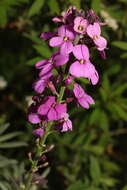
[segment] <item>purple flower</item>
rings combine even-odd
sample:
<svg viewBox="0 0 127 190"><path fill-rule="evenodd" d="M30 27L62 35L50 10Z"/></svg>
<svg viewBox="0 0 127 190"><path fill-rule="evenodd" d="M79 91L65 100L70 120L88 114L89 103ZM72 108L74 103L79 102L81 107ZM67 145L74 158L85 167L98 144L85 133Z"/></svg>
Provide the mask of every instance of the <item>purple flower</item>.
<svg viewBox="0 0 127 190"><path fill-rule="evenodd" d="M32 85L35 91L40 94L43 93L44 90L50 80L50 76L51 78L53 74L51 73L53 72L50 72L45 75L41 77L36 81L32 84L34 85Z"/></svg>
<svg viewBox="0 0 127 190"><path fill-rule="evenodd" d="M72 65L70 67L69 71L73 76L78 77L84 77L89 79L89 81L90 79L93 85L94 85L98 82L99 78L98 74L93 64L90 62L89 57L89 51L86 45L83 45L79 44L81 45L77 45L73 48L73 52L74 56L79 60L72 63Z"/></svg>
<svg viewBox="0 0 127 190"><path fill-rule="evenodd" d="M41 77L45 75L47 75L47 73L52 72L50 71L54 68L52 67L58 67L67 63L69 59L69 56L67 55L62 55L57 52L58 53L54 53L51 57L50 59L46 60L42 60L36 63L35 67L38 69L42 69L41 70L39 74L39 77Z"/></svg>
<svg viewBox="0 0 127 190"><path fill-rule="evenodd" d="M40 116L37 112L38 107L40 103L40 99L39 101L38 97L33 97L33 99L34 103L31 104L28 110L28 121L33 124L37 124L41 122L41 120Z"/></svg>
<svg viewBox="0 0 127 190"><path fill-rule="evenodd" d="M34 130L33 129L32 133L37 136L40 137L42 137L44 134L44 129L43 128L39 128Z"/></svg>
<svg viewBox="0 0 127 190"><path fill-rule="evenodd" d="M74 29L77 33L84 34L86 33L86 29L88 24L87 20L82 17L79 17L79 16L75 18L74 23Z"/></svg>
<svg viewBox="0 0 127 190"><path fill-rule="evenodd" d="M103 51L107 46L107 40L103 37L101 35L101 29L99 23L95 22L92 26L92 24L88 25L87 29L87 33L89 37L93 39L94 42L97 47L97 48L99 51Z"/></svg>
<svg viewBox="0 0 127 190"><path fill-rule="evenodd" d="M56 125L56 130L60 131L61 132L72 131L72 123L70 119L69 120L69 115L67 113L63 113L61 116L61 120L59 124Z"/></svg>
<svg viewBox="0 0 127 190"><path fill-rule="evenodd" d="M43 32L42 34L41 32L40 38L47 40L55 36L56 34L57 36L57 32Z"/></svg>
<svg viewBox="0 0 127 190"><path fill-rule="evenodd" d="M53 96L49 96L47 97L46 98L46 99L44 103L40 105L38 109L38 113L43 116L47 116L47 118L49 121L54 120L58 120L60 119L62 114L65 113L66 113L67 109L66 111L66 106L63 104L57 104L55 100L55 97Z"/></svg>
<svg viewBox="0 0 127 190"><path fill-rule="evenodd" d="M75 83L73 91L76 99L77 99L78 104L79 104L83 107L87 109L89 108L89 104L95 104L95 103L92 97L87 94L79 84Z"/></svg>
<svg viewBox="0 0 127 190"><path fill-rule="evenodd" d="M72 41L76 38L75 37L74 31L73 33L67 25L62 25L62 26L58 28L58 36L51 38L49 42L50 46L55 47L60 46L60 53L64 55L67 54L71 53L73 49L73 45Z"/></svg>

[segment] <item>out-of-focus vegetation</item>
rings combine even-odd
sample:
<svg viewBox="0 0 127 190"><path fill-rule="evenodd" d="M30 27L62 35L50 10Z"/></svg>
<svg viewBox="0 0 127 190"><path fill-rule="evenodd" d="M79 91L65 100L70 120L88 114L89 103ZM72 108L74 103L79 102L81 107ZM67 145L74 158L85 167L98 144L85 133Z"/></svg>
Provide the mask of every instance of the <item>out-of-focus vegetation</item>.
<svg viewBox="0 0 127 190"><path fill-rule="evenodd" d="M53 31L56 25L51 21L52 17L58 15L62 11L67 9L69 5L74 5L84 10L91 8L95 10L107 24L103 29L103 34L108 40L107 60L101 60L97 53L94 54L93 59L100 74L100 83L96 86L92 86L87 89L91 95L95 98L96 105L87 111L80 108L70 108L71 119L73 120L73 131L62 134L56 134L48 139L48 143L55 145L55 149L46 155L50 166L43 168L35 178L41 184L33 186L33 190L40 190L47 187L50 190L127 190L127 128L126 124L127 120L127 36L127 0L122 0L57 0L0 0L0 94L0 163L0 190L19 190L18 184L23 190L26 177L26 172L29 168L29 163L27 153L33 149L35 139L31 133L32 127L27 122L26 111L33 92L31 85L36 76L34 65L38 60L47 58L51 55L52 51L39 37L42 31ZM82 81L85 88L88 86Z"/></svg>

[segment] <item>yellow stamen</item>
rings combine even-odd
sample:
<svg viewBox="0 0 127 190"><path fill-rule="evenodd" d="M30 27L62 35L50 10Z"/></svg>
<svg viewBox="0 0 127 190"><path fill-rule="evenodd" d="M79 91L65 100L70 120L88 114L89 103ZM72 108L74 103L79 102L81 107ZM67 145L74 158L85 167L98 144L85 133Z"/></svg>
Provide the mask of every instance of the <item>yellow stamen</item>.
<svg viewBox="0 0 127 190"><path fill-rule="evenodd" d="M67 37L62 38L65 40L63 41L68 41L70 39Z"/></svg>
<svg viewBox="0 0 127 190"><path fill-rule="evenodd" d="M96 36L93 36L93 40L97 40L98 36L94 35Z"/></svg>
<svg viewBox="0 0 127 190"><path fill-rule="evenodd" d="M80 61L81 65L82 64L86 61L82 59Z"/></svg>
<svg viewBox="0 0 127 190"><path fill-rule="evenodd" d="M78 30L83 31L84 29L84 27L82 26L78 26Z"/></svg>

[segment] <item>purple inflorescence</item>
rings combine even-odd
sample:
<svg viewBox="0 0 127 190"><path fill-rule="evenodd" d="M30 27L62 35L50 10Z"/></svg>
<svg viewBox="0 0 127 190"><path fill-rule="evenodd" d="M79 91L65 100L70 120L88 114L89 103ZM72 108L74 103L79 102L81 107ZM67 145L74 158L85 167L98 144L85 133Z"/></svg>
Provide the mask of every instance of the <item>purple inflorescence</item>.
<svg viewBox="0 0 127 190"><path fill-rule="evenodd" d="M79 78L84 78L90 81L91 85L96 85L99 80L99 75L94 65L91 61L91 48L97 49L102 58L106 59L105 49L107 49L107 40L101 36L101 28L104 24L100 20L93 10L90 10L85 13L83 11L79 11L74 7L70 7L67 11L62 14L62 16L53 18L54 22L58 23L58 29L54 32L45 32L41 34L40 38L47 41L51 47L57 47L57 51L47 60L41 60L36 63L35 67L39 70L38 79L33 83L33 87L38 96L34 96L32 105L28 108L28 119L30 123L34 124L39 125L32 133L40 137L44 135L46 126L47 126L48 122L53 121L54 129L61 132L72 130L72 123L67 112L67 108L69 103L76 102L76 106L81 106L86 109L90 108L90 104L95 104L93 98L86 93L83 89L75 80ZM61 94L59 92L62 86L65 92L64 97L62 93L63 99L60 99Z"/></svg>

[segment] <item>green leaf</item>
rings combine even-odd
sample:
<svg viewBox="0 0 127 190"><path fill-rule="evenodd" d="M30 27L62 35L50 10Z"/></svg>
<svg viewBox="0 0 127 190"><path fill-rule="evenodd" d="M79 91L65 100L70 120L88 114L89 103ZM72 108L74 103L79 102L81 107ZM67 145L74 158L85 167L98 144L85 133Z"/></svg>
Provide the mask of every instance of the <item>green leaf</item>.
<svg viewBox="0 0 127 190"><path fill-rule="evenodd" d="M0 137L0 142L6 141L11 139L22 134L21 132L15 132L1 136Z"/></svg>
<svg viewBox="0 0 127 190"><path fill-rule="evenodd" d="M9 126L9 123L7 123L5 124L0 126L0 134L4 133Z"/></svg>
<svg viewBox="0 0 127 190"><path fill-rule="evenodd" d="M68 187L66 190L84 190L85 189L85 185L80 181L78 181Z"/></svg>
<svg viewBox="0 0 127 190"><path fill-rule="evenodd" d="M31 59L27 61L27 65L33 66L34 65L39 61L42 60L42 57L37 57L32 59Z"/></svg>
<svg viewBox="0 0 127 190"><path fill-rule="evenodd" d="M8 20L7 15L7 11L4 6L2 6L1 2L0 4L0 27L4 27L7 23Z"/></svg>
<svg viewBox="0 0 127 190"><path fill-rule="evenodd" d="M51 56L51 52L48 46L46 45L42 45L44 44L40 45L35 45L33 46L36 51L41 55L46 58L49 58Z"/></svg>
<svg viewBox="0 0 127 190"><path fill-rule="evenodd" d="M127 50L127 42L121 41L113 41L112 44L113 45L123 50Z"/></svg>
<svg viewBox="0 0 127 190"><path fill-rule="evenodd" d="M101 0L92 0L91 7L94 11L96 11L97 14L100 10L101 8Z"/></svg>
<svg viewBox="0 0 127 190"><path fill-rule="evenodd" d="M0 142L0 148L15 148L23 146L27 146L27 143L18 141L16 142L12 141L14 142L3 143L1 144Z"/></svg>
<svg viewBox="0 0 127 190"><path fill-rule="evenodd" d="M100 120L100 111L101 113L100 109L97 108L94 110L93 111L90 115L89 121L89 125L93 125L93 124L97 123L98 120L99 118ZM97 124L97 125L98 125L99 124Z"/></svg>
<svg viewBox="0 0 127 190"><path fill-rule="evenodd" d="M109 122L107 114L103 111L100 112L100 117L99 124L101 128L101 130L102 128L104 132L108 132L109 126Z"/></svg>
<svg viewBox="0 0 127 190"><path fill-rule="evenodd" d="M122 189L123 190L127 190L127 185Z"/></svg>
<svg viewBox="0 0 127 190"><path fill-rule="evenodd" d="M127 52L123 53L120 57L123 59L126 59L127 57Z"/></svg>
<svg viewBox="0 0 127 190"><path fill-rule="evenodd" d="M31 17L40 13L40 11L43 6L45 2L45 0L34 0L34 2L30 8L28 12L28 17Z"/></svg>
<svg viewBox="0 0 127 190"><path fill-rule="evenodd" d="M81 7L81 0L69 0L71 4L77 7L77 9L80 9Z"/></svg>
<svg viewBox="0 0 127 190"><path fill-rule="evenodd" d="M100 179L101 175L100 166L98 160L97 161L96 157L92 156L90 158L90 172L91 178L92 178L94 183L97 185L100 183Z"/></svg>
<svg viewBox="0 0 127 190"><path fill-rule="evenodd" d="M100 178L101 183L104 185L105 184L106 186L113 187L117 182L118 184L118 180L114 178L109 177L111 178L106 177L108 178Z"/></svg>
<svg viewBox="0 0 127 190"><path fill-rule="evenodd" d="M123 110L121 106L116 104L117 103L110 103L109 106L114 112L116 112L119 117L126 121L127 121L127 113L125 110L124 112L124 108Z"/></svg>
<svg viewBox="0 0 127 190"><path fill-rule="evenodd" d="M59 14L60 12L60 10L58 2L55 0L48 0L48 4L50 9L53 14L56 14L54 13Z"/></svg>
<svg viewBox="0 0 127 190"><path fill-rule="evenodd" d="M122 84L118 86L119 87L115 89L112 93L113 96L121 95L127 88L127 84L125 83L126 84Z"/></svg>

